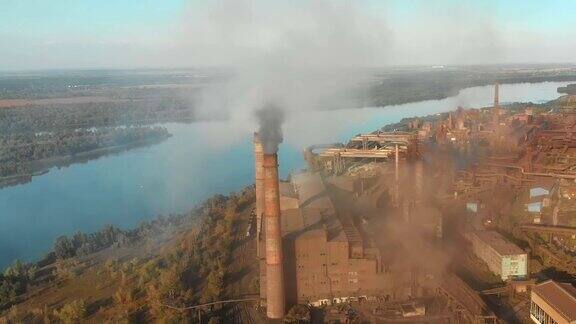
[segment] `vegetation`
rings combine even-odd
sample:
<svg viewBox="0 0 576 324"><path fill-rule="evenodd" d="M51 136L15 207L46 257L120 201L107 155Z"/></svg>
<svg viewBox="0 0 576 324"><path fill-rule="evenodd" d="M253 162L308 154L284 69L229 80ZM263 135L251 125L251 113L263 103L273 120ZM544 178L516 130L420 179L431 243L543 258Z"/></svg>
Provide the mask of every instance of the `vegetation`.
<svg viewBox="0 0 576 324"><path fill-rule="evenodd" d="M105 149L120 146L127 148L145 143L156 142L169 136L166 130L142 126L166 122L188 122L200 120L194 108L199 97L198 89L214 82L222 82L230 76L230 71L210 70L196 70L168 71L157 70L144 73L136 71L72 71L64 73L47 73L36 75L17 74L0 77L0 167L0 186L29 181L31 176L36 175L59 163L44 164L38 161L73 156L80 153L99 151L100 155L109 153ZM453 95L465 87L491 84L497 81L502 83L576 80L576 71L570 68L557 72L541 72L532 68L528 69L505 67L472 67L462 68L453 67L438 69L419 68L409 69L395 69L371 72L374 82L360 85L354 90L361 106L380 106L443 98ZM28 100L17 105L8 101L13 99ZM218 112L209 118L226 118ZM328 109L349 108L349 106L334 106ZM66 163L78 162L75 158L69 158ZM350 100L341 100L348 105Z"/></svg>
<svg viewBox="0 0 576 324"><path fill-rule="evenodd" d="M140 267L133 279L137 284L137 290L144 292L146 303L149 307L148 312L156 319L160 319L176 321L193 318L196 314L176 310L189 305L211 302L230 296L225 296L225 288L227 277L230 272L230 257L233 246L233 242L241 236L240 231L234 230L239 211L246 208L254 199L252 190L245 190L240 195L230 198L222 196L217 196L209 200L200 211L202 220L199 224L196 233L183 239L175 250L165 255L148 261ZM129 313L136 308L122 302L115 305L125 313ZM123 297L116 300L125 300Z"/></svg>
<svg viewBox="0 0 576 324"><path fill-rule="evenodd" d="M162 140L170 136L167 129L159 127L129 127L123 128L80 129L67 131L59 131L40 133L28 133L0 136L0 179L7 177L29 175L56 164L64 158L72 159L83 153L105 151L114 148L123 148L140 145ZM62 163L67 162L69 160L63 160Z"/></svg>
<svg viewBox="0 0 576 324"><path fill-rule="evenodd" d="M570 84L564 87L560 87L556 90L560 93L562 93L570 95L576 95L576 84Z"/></svg>
<svg viewBox="0 0 576 324"><path fill-rule="evenodd" d="M91 95L95 92L109 94L107 91L118 94L119 90L114 91L111 89L126 89L121 93L142 92L151 93L150 88L141 88L141 86L169 84L173 85L207 83L223 78L227 74L222 71L211 69L184 69L179 71L171 70L96 70L32 73L16 73L0 76L0 99L28 99L74 97ZM151 94L156 96L156 92Z"/></svg>
<svg viewBox="0 0 576 324"><path fill-rule="evenodd" d="M498 82L502 84L519 83L535 83L547 81L569 81L576 80L576 71L570 70L562 73L554 72L540 72L536 70L524 70L520 68L480 67L474 67L460 68L452 67L435 70L412 70L383 73L377 77L378 81L367 88L362 96L366 100L364 105L375 106L395 105L426 100L437 100L456 95L461 90L469 87L490 85Z"/></svg>
<svg viewBox="0 0 576 324"><path fill-rule="evenodd" d="M37 267L34 265L25 265L17 259L13 265L5 269L4 273L0 275L0 309L4 308L11 305L15 301L17 296L25 292L28 284L34 280Z"/></svg>
<svg viewBox="0 0 576 324"><path fill-rule="evenodd" d="M23 264L19 262L8 268L0 280L5 296L0 307L0 315L5 309L4 317L15 322L33 318L39 322L52 321L74 323L96 314L101 318L115 322L154 321L177 322L195 320L197 313L179 309L188 306L232 297L227 286L230 282L232 273L238 270L232 267L232 252L235 246L244 236L238 225L240 212L249 216L248 211L254 200L254 190L250 187L239 193L228 196L217 195L209 199L187 214L162 217L150 222L144 222L133 230L122 230L110 225L92 234L77 233L71 236L60 236L54 244L54 259L51 263L46 261L41 270L51 269L50 279L39 280L35 274L36 266ZM73 288L74 294L66 293L66 299L58 305L42 308L28 308L21 306L27 302L24 292L29 291L31 297L38 288L44 291L50 287L55 290L76 286L85 280L96 280L91 283L95 288L85 295L81 295ZM130 249L136 251L145 251L146 242L152 242L152 253L126 259L110 257L91 268L92 256L112 250ZM204 309L203 320L225 316L224 309ZM110 295L98 297L109 302L96 307L93 298L110 289ZM154 240L160 237L175 237L158 248ZM37 297L44 298L45 292ZM8 308L13 305L17 306L12 310Z"/></svg>
<svg viewBox="0 0 576 324"><path fill-rule="evenodd" d="M60 309L54 311L54 317L63 323L67 324L76 323L80 323L82 319L86 316L86 303L82 300L75 300L65 305Z"/></svg>
<svg viewBox="0 0 576 324"><path fill-rule="evenodd" d="M194 117L188 103L184 101L171 98L155 99L143 101L120 101L33 105L24 107L0 108L0 135L27 133L31 130L38 132L48 132L68 130L85 129L120 126L136 126L161 122L180 121L191 121Z"/></svg>
<svg viewBox="0 0 576 324"><path fill-rule="evenodd" d="M86 234L78 232L71 237L61 236L57 238L53 248L56 258L61 259L65 259L77 256L83 256L88 255L114 245L118 247L121 246L128 246L151 236L183 226L187 221L188 215L172 215L168 216L160 216L154 220L149 222L143 221L137 228L130 230L123 230L111 225L107 225L102 229L94 233Z"/></svg>

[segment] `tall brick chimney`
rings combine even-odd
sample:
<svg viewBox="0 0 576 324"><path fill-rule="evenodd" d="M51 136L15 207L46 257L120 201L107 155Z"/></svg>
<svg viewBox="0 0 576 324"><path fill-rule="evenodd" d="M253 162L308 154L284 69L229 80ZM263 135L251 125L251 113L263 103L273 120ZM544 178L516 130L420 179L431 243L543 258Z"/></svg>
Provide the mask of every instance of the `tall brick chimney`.
<svg viewBox="0 0 576 324"><path fill-rule="evenodd" d="M493 122L495 127L497 127L499 124L500 107L499 104L499 83L495 83L494 94L494 98L493 117Z"/></svg>
<svg viewBox="0 0 576 324"><path fill-rule="evenodd" d="M263 155L264 179L264 213L266 237L266 277L267 317L271 319L280 319L284 317L285 313L285 288L284 281L282 239L280 215L280 205L278 171L278 164L277 153Z"/></svg>
<svg viewBox="0 0 576 324"><path fill-rule="evenodd" d="M257 251L257 255L259 258L261 254L260 247L260 241L262 238L262 229L264 209L264 169L263 165L264 153L264 149L260 137L258 133L254 133L254 141L253 139L254 147L255 171L255 183L256 205L256 219L257 227L256 225Z"/></svg>
<svg viewBox="0 0 576 324"><path fill-rule="evenodd" d="M399 147L397 143L395 146L395 165L394 194L394 204L399 207L400 201L399 203L400 198L399 187Z"/></svg>

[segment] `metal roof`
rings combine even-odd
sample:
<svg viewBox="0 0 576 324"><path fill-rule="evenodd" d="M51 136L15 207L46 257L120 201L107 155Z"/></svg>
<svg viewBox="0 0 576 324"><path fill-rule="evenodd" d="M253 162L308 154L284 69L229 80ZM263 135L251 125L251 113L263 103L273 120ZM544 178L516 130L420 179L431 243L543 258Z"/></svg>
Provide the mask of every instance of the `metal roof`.
<svg viewBox="0 0 576 324"><path fill-rule="evenodd" d="M475 234L479 239L483 241L490 246L497 252L502 256L507 255L514 255L525 254L527 253L514 244L510 242L497 232L493 231L476 231Z"/></svg>
<svg viewBox="0 0 576 324"><path fill-rule="evenodd" d="M559 313L569 322L576 321L576 289L570 283L559 283L552 280L547 281L535 286L532 291L545 301Z"/></svg>

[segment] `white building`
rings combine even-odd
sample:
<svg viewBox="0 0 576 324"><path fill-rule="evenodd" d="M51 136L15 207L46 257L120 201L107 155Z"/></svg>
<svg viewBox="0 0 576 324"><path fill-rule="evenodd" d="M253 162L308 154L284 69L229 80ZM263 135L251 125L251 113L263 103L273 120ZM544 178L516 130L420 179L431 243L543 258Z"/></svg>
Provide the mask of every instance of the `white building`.
<svg viewBox="0 0 576 324"><path fill-rule="evenodd" d="M498 233L494 231L474 231L466 233L466 237L472 245L472 249L475 255L486 263L490 271L499 276L504 280L516 278L522 278L526 277L528 272L527 265L528 258L527 253L514 244L510 242Z"/></svg>
<svg viewBox="0 0 576 324"><path fill-rule="evenodd" d="M556 189L556 182L548 182L535 185L529 189L529 194L528 201L526 204L526 209L529 213L533 213L540 214L543 207L549 207L551 203L551 197L553 196Z"/></svg>

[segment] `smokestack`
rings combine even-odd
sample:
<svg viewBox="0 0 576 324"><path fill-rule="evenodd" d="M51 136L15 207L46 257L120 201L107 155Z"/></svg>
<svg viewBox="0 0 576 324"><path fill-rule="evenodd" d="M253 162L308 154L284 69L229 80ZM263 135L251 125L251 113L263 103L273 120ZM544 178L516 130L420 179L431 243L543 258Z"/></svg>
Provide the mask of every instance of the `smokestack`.
<svg viewBox="0 0 576 324"><path fill-rule="evenodd" d="M397 143L395 146L395 189L394 187L395 193L395 199L397 205L399 202L399 155L399 147Z"/></svg>
<svg viewBox="0 0 576 324"><path fill-rule="evenodd" d="M255 183L256 205L256 215L257 251L257 255L259 258L261 254L260 247L260 242L261 238L264 209L264 169L263 165L264 153L264 149L260 137L258 133L254 133L254 147L255 169Z"/></svg>
<svg viewBox="0 0 576 324"><path fill-rule="evenodd" d="M494 99L493 116L494 126L498 126L499 124L499 116L500 112L499 103L499 83L496 83L495 86L494 95Z"/></svg>
<svg viewBox="0 0 576 324"><path fill-rule="evenodd" d="M494 107L499 107L499 84L498 81L495 85L495 90L494 103Z"/></svg>
<svg viewBox="0 0 576 324"><path fill-rule="evenodd" d="M264 212L266 236L266 285L267 307L267 317L271 319L282 319L285 313L285 294L283 264L282 235L281 230L279 188L278 173L278 162L276 153L271 154L265 153L263 156L264 178Z"/></svg>

